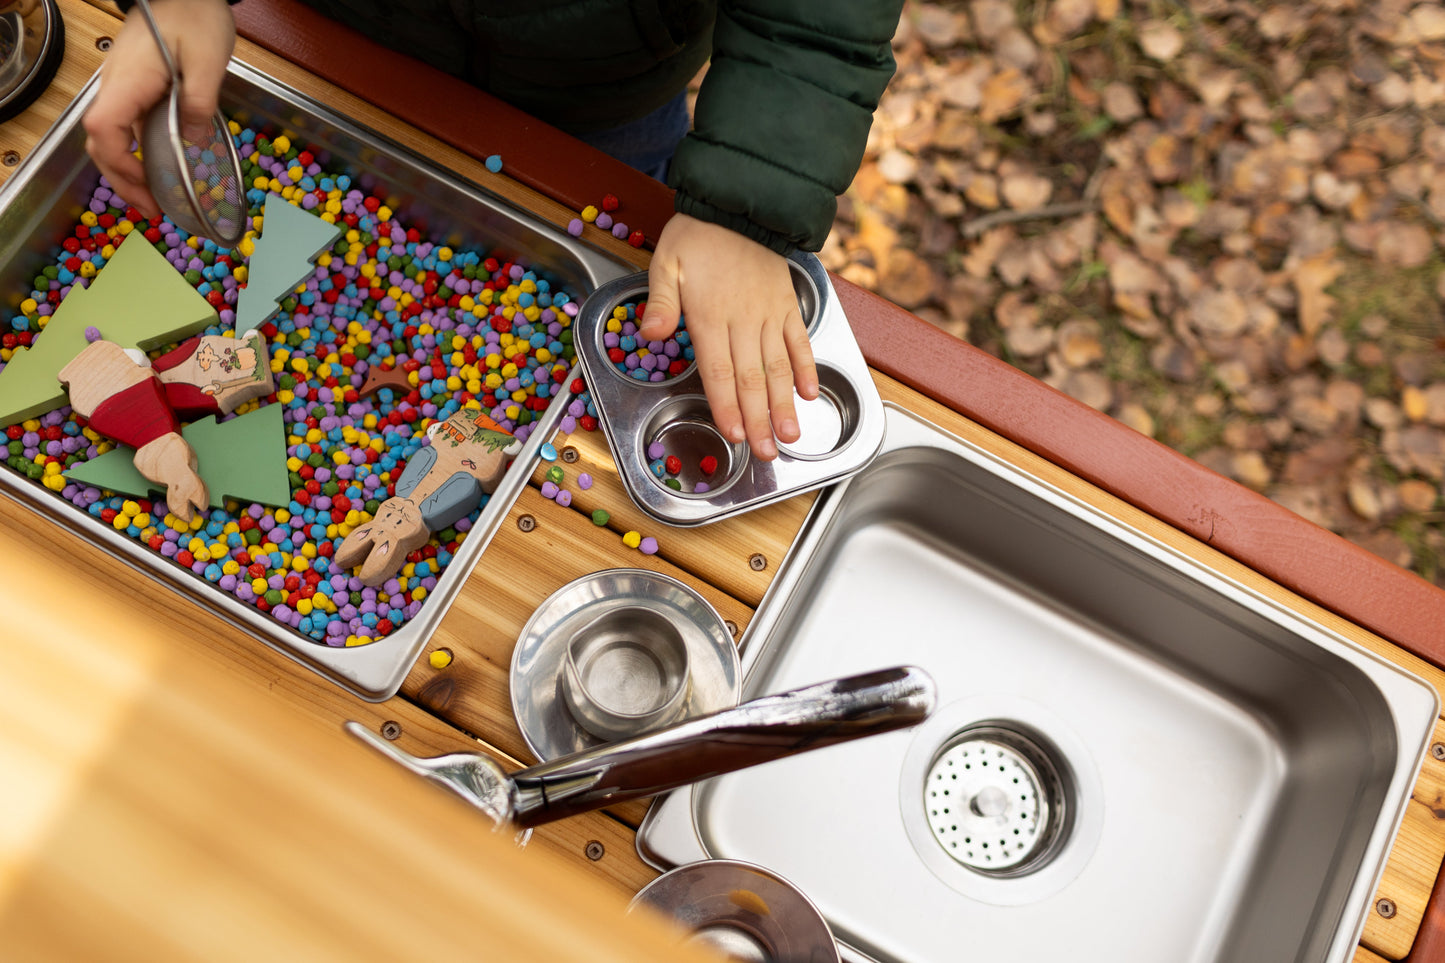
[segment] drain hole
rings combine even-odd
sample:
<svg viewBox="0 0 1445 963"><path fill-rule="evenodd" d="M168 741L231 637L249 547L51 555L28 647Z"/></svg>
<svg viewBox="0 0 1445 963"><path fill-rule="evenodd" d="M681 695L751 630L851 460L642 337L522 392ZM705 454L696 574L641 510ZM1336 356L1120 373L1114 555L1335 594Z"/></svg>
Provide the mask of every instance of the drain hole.
<svg viewBox="0 0 1445 963"><path fill-rule="evenodd" d="M946 770L962 799L957 816L931 808L929 821L943 850L964 866L989 876L1020 876L1041 868L1059 852L1068 836L1073 818L1071 774L1051 744L1039 734L1012 723L992 721L968 727L954 735L933 760L926 783L941 778ZM978 832L997 839L994 845L982 840L975 849L973 838ZM964 847L957 845L961 834Z"/></svg>

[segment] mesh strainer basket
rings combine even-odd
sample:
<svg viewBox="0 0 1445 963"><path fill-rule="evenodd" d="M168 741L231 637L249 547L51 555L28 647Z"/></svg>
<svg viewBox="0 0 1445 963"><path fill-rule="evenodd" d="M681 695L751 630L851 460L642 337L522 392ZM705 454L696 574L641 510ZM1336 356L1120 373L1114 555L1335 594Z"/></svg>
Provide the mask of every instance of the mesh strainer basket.
<svg viewBox="0 0 1445 963"><path fill-rule="evenodd" d="M218 110L210 120L206 136L198 141L182 137L179 106L181 77L146 0L139 0L139 5L153 33L171 75L170 95L150 110L143 125L141 142L142 156L150 188L161 209L181 230L210 240L225 249L234 248L244 236L247 210L239 159L227 120Z"/></svg>

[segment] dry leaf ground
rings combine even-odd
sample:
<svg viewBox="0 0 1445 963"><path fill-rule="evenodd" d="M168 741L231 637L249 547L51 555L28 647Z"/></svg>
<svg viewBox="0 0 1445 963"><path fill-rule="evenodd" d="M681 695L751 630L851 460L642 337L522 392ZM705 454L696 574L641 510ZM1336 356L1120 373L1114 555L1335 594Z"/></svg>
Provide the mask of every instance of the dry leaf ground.
<svg viewBox="0 0 1445 963"><path fill-rule="evenodd" d="M864 165L846 196L822 258L829 268L1403 567L1445 586L1445 257L1445 5L1394 0L1294 0L1272 4L1237 0L973 0L959 3L910 2L894 44L900 69L879 110Z"/></svg>

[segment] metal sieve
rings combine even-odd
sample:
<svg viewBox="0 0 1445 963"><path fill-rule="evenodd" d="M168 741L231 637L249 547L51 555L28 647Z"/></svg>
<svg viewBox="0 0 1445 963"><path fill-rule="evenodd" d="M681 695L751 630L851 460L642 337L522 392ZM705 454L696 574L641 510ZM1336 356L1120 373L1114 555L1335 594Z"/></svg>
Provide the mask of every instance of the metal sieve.
<svg viewBox="0 0 1445 963"><path fill-rule="evenodd" d="M171 78L170 94L151 109L143 122L141 141L142 157L150 189L163 212L182 230L210 240L225 250L235 247L245 234L247 209L240 163L226 118L217 110L210 120L207 136L195 142L182 136L179 105L182 79L147 0L137 0L163 57Z"/></svg>

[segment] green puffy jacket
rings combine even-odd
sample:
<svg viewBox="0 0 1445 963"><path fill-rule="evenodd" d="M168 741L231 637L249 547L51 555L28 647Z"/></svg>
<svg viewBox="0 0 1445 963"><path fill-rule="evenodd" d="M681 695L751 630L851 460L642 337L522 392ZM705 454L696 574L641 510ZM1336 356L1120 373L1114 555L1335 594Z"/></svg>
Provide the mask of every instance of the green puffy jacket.
<svg viewBox="0 0 1445 963"><path fill-rule="evenodd" d="M676 151L669 178L678 211L737 230L783 254L794 247L818 251L826 238L836 211L836 195L846 189L860 164L874 109L895 69L890 43L904 0L302 0L384 44L463 79L556 126L575 133L607 129L644 116L674 98L710 57L712 61L696 106L694 129Z"/></svg>
<svg viewBox="0 0 1445 963"><path fill-rule="evenodd" d="M795 246L814 251L822 246L836 212L836 195L846 189L860 164L874 109L896 67L890 45L903 0L389 0L305 0L308 4L390 46L459 77L566 131L583 132L613 127L648 114L675 96L711 56L711 64L696 105L694 130L678 148L670 173L678 211L736 230L782 253Z"/></svg>

